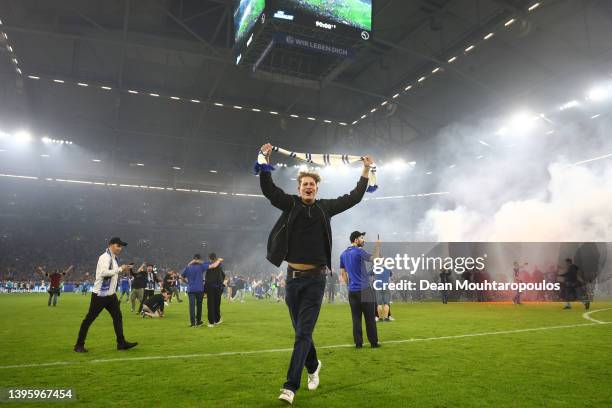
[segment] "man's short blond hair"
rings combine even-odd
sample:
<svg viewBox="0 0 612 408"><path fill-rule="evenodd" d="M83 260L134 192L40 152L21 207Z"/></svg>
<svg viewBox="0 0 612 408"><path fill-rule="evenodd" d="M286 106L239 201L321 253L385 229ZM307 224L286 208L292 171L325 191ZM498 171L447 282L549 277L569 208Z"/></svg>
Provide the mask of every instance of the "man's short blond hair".
<svg viewBox="0 0 612 408"><path fill-rule="evenodd" d="M301 185L302 179L305 177L309 177L314 179L316 184L318 185L320 183L321 179L320 175L318 173L306 171L301 171L298 175L297 179L298 185Z"/></svg>

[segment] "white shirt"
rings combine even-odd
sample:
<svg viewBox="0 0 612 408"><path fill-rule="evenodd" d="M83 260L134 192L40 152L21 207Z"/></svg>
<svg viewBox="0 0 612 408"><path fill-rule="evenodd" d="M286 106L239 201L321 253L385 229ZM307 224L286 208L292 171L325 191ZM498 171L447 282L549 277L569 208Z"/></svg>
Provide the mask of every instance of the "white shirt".
<svg viewBox="0 0 612 408"><path fill-rule="evenodd" d="M110 285L108 289L101 296L109 296L115 294L117 285L118 275L121 271L121 270L118 264L116 256L112 254L108 249L99 257L97 265L95 280L92 292L100 295L100 291L104 280L104 278L111 278Z"/></svg>

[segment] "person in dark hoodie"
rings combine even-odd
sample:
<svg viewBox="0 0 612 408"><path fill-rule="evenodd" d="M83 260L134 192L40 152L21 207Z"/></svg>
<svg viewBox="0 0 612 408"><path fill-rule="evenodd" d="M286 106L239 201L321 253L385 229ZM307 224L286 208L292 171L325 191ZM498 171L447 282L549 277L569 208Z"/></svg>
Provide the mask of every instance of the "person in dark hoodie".
<svg viewBox="0 0 612 408"><path fill-rule="evenodd" d="M205 263L206 268L205 281L205 290L207 297L208 327L213 327L218 324L222 323L220 307L224 287L225 275L222 264L223 260L222 258L218 258L214 252L209 254L209 262Z"/></svg>

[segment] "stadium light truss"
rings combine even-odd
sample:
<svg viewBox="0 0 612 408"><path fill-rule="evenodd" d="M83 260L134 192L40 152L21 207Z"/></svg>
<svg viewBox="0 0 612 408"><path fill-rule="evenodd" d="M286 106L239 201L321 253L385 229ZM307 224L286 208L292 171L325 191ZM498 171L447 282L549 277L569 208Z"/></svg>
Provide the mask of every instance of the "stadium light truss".
<svg viewBox="0 0 612 408"><path fill-rule="evenodd" d="M477 47L477 43L465 44L463 56L467 56ZM503 23L503 26L507 28L511 26L516 22L516 18L513 17ZM527 10L528 12L532 12L541 6L540 1L529 6ZM487 41L495 36L495 32L491 31L484 36L481 41ZM450 64L458 60L458 55L447 56L447 63ZM427 76L421 74L415 82L418 83L423 83L427 78ZM364 114L360 119L364 119L369 115L373 115L376 111L375 109L371 109L368 113ZM441 71L441 67L435 66L430 70L432 74ZM396 91L392 98L395 99L399 97L402 93L402 91ZM414 86L409 85L404 88L404 93L408 91ZM351 124L355 125L360 120L356 120Z"/></svg>

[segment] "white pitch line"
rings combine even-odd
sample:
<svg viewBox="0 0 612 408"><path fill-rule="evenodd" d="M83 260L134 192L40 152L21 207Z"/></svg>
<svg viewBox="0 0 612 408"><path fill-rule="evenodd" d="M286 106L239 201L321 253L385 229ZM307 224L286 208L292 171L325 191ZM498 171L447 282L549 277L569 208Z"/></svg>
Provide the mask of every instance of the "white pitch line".
<svg viewBox="0 0 612 408"><path fill-rule="evenodd" d="M275 349L244 351L180 355L158 356L131 357L107 359L98 359L86 361L63 361L44 363L40 363L0 366L0 369L25 368L67 365L96 364L114 362L137 361L165 360L174 359L217 357L271 353L292 352L293 348L283 348L281 349ZM594 323L585 323L569 325L550 326L534 328L509 330L492 332L475 333L458 335L423 338L416 338L400 340L393 340L381 342L383 344L396 344L427 341L457 339L482 336L488 336L528 332L592 326L597 326L603 324L612 324L612 322L605 322L597 321ZM355 344L337 344L339 345L317 346L318 349L352 348ZM609 309L593 310L592 313Z"/></svg>
<svg viewBox="0 0 612 408"><path fill-rule="evenodd" d="M590 314L602 311L611 310L612 310L612 308L608 308L604 309L600 309L587 312L583 313L582 317L590 321L600 324L608 324L609 322L600 321L590 317Z"/></svg>

